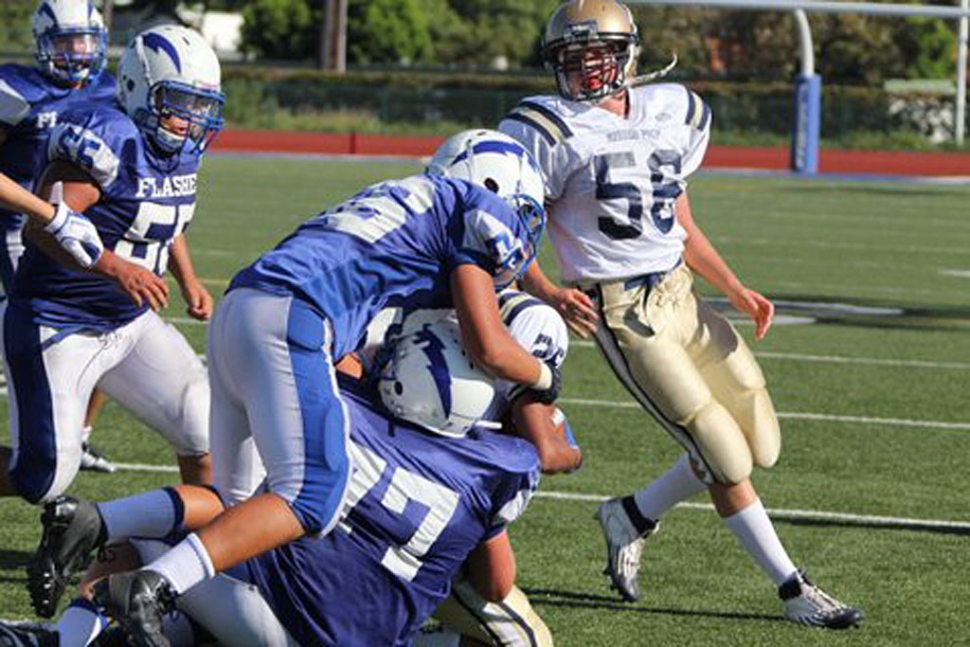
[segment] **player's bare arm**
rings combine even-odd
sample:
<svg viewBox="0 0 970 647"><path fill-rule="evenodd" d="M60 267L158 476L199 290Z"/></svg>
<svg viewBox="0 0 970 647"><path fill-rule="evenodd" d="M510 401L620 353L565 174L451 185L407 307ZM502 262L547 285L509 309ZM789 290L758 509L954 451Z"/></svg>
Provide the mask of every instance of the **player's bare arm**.
<svg viewBox="0 0 970 647"><path fill-rule="evenodd" d="M212 314L214 306L213 298L196 276L185 234L181 234L172 241L168 266L180 287L182 295L187 307L186 311L189 316L200 321L208 321Z"/></svg>
<svg viewBox="0 0 970 647"><path fill-rule="evenodd" d="M758 341L765 337L772 323L774 312L774 307L770 300L759 293L744 286L693 219L688 197L686 192L677 197L676 210L678 221L688 234L685 243L684 258L690 268L727 296L734 307L749 316L756 325L755 337Z"/></svg>
<svg viewBox="0 0 970 647"><path fill-rule="evenodd" d="M597 326L598 316L589 297L579 289L562 287L556 285L547 277L537 262L533 262L520 280L521 285L526 291L554 307L565 320L570 329L576 334L586 339L595 333Z"/></svg>
<svg viewBox="0 0 970 647"><path fill-rule="evenodd" d="M167 306L168 289L164 280L147 270L122 259L108 250L104 250L97 262L89 269L116 282L138 306L147 301L155 311ZM50 197L54 186L58 184L62 199L75 212L82 213L100 200L101 192L96 182L85 172L72 164L54 161L44 172L39 184L41 197ZM53 236L45 231L39 222L31 220L24 233L47 254L68 266L83 270L76 260L58 245Z"/></svg>
<svg viewBox="0 0 970 647"><path fill-rule="evenodd" d="M508 332L504 325L498 308L492 276L477 266L464 264L453 270L451 277L451 290L466 350L476 364L493 377L530 385L539 385L541 389L549 387L540 385L545 364L525 351Z"/></svg>
<svg viewBox="0 0 970 647"><path fill-rule="evenodd" d="M490 602L500 602L508 596L514 585L517 573L515 558L506 530L501 533L481 543L469 554L466 564L468 578L475 590L484 598Z"/></svg>
<svg viewBox="0 0 970 647"><path fill-rule="evenodd" d="M547 474L566 473L571 472L579 468L582 462L582 454L580 449L569 444L562 432L552 421L556 406L536 401L530 394L526 393L515 400L512 406L511 415L512 429L513 433L529 441L536 447L543 473Z"/></svg>

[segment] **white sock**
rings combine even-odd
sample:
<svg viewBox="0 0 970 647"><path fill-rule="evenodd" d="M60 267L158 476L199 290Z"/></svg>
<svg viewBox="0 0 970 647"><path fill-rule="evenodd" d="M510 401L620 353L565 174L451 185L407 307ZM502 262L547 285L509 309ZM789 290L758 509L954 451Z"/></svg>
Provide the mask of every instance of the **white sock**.
<svg viewBox="0 0 970 647"><path fill-rule="evenodd" d="M690 467L689 455L685 453L680 458L670 469L646 487L633 495L638 508L646 518L655 521L676 504L704 491L708 488L696 475Z"/></svg>
<svg viewBox="0 0 970 647"><path fill-rule="evenodd" d="M107 532L107 540L113 540L134 537L163 538L181 526L184 517L184 507L180 498L171 488L164 488L122 499L97 504Z"/></svg>
<svg viewBox="0 0 970 647"><path fill-rule="evenodd" d="M215 571L210 558L202 542L196 534L192 533L185 539L155 561L145 566L140 570L152 570L164 576L179 595L198 584L214 577Z"/></svg>
<svg viewBox="0 0 970 647"><path fill-rule="evenodd" d="M93 430L92 426L88 425L83 427L82 432L82 443L87 443L90 437Z"/></svg>
<svg viewBox="0 0 970 647"><path fill-rule="evenodd" d="M788 580L797 570L780 541L774 527L759 498L751 505L723 520L745 550L770 579L778 586Z"/></svg>
<svg viewBox="0 0 970 647"><path fill-rule="evenodd" d="M93 603L83 598L74 599L61 616L57 624L60 647L87 647L104 629L108 623L107 619L99 613Z"/></svg>

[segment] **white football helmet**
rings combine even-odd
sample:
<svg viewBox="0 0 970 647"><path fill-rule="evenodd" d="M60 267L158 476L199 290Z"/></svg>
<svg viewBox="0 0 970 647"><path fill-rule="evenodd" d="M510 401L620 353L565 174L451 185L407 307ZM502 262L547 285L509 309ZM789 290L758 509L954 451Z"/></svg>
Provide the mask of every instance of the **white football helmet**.
<svg viewBox="0 0 970 647"><path fill-rule="evenodd" d="M476 129L461 132L449 138L438 147L426 170L427 174L462 179L486 188L495 193L515 210L529 231L530 255L520 268L523 273L537 251L545 225L544 195L545 187L542 172L530 153L515 140L501 132L485 129Z"/></svg>
<svg viewBox="0 0 970 647"><path fill-rule="evenodd" d="M389 358L381 371L378 387L383 403L393 415L444 436L455 438L463 437L474 426L497 427L495 423L482 420L495 396L494 381L473 363L462 346L457 322L447 319L433 324L427 324L418 331L400 338L394 342Z"/></svg>
<svg viewBox="0 0 970 647"><path fill-rule="evenodd" d="M175 153L190 145L193 151L203 151L224 123L221 115L224 98L221 88L221 67L214 51L196 31L180 26L166 25L149 29L136 36L128 46L119 64L118 85L118 98L127 113L150 139L165 152Z"/></svg>
<svg viewBox="0 0 970 647"><path fill-rule="evenodd" d="M89 82L102 72L106 64L107 34L101 14L89 0L41 0L33 15L32 31L35 42L35 58L42 71L52 79L70 85Z"/></svg>

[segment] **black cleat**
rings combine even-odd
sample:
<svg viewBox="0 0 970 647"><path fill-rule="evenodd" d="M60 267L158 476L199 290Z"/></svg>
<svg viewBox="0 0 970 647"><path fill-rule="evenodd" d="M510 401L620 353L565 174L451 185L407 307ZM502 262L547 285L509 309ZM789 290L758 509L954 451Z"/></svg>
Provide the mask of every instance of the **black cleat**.
<svg viewBox="0 0 970 647"><path fill-rule="evenodd" d="M0 647L59 647L59 636L56 630L52 629L50 625L40 625L32 623L16 623L5 621L0 621Z"/></svg>
<svg viewBox="0 0 970 647"><path fill-rule="evenodd" d="M27 568L29 590L33 608L38 615L45 618L52 617L72 575L86 564L91 552L104 544L105 533L101 516L94 504L86 501L80 501L70 496L62 495L45 505L41 518L43 530L39 546Z"/></svg>
<svg viewBox="0 0 970 647"><path fill-rule="evenodd" d="M144 570L113 574L94 585L94 603L102 609L104 613L118 621L128 634L132 644L136 647L170 647L170 643L163 633L162 624L162 616L173 610L176 596L167 580L157 572Z"/></svg>

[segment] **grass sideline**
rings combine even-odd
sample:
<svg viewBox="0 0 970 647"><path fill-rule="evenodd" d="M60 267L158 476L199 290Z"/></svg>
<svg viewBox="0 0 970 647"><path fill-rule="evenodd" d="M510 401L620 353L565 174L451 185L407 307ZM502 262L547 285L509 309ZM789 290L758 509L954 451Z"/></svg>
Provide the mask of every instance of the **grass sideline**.
<svg viewBox="0 0 970 647"><path fill-rule="evenodd" d="M970 260L969 187L835 182L700 175L690 186L695 217L747 283L786 305L779 313L814 320L814 324L777 325L765 341L755 345L779 412L857 417L856 423L784 417L784 449L778 466L754 477L766 507L957 521L969 521L965 462L970 446L970 431L926 426L909 427L878 422L889 419L970 424L967 384L970 377ZM672 511L645 551L640 604L621 604L601 574L604 551L590 501L537 497L523 519L511 528L522 585L552 630L558 645L643 645L647 643L725 645L871 645L956 644L964 641L966 536L957 531L901 529L804 517L776 522L794 559L827 591L866 610L864 629L836 634L792 626L779 620L780 606L769 583L759 574L712 512L690 508ZM201 182L200 206L189 234L198 272L217 295L231 274L288 233L305 218L369 182L414 172L418 165L224 157L207 159ZM630 402L591 346L575 343L566 366L566 399L599 401L601 405L563 404L585 453L585 465L577 475L545 479L542 490L581 495L611 495L629 492L660 474L678 455L677 447L638 409L601 403ZM0 618L30 617L23 567L38 538L37 509L11 499L0 506ZM111 403L103 413L93 438L115 461L171 465L170 453L158 438ZM110 476L81 474L71 491L93 499L115 497L172 482L172 474L126 471ZM178 324L197 349L204 348L204 326ZM178 296L166 315L184 319ZM750 326L739 327L750 340Z"/></svg>

